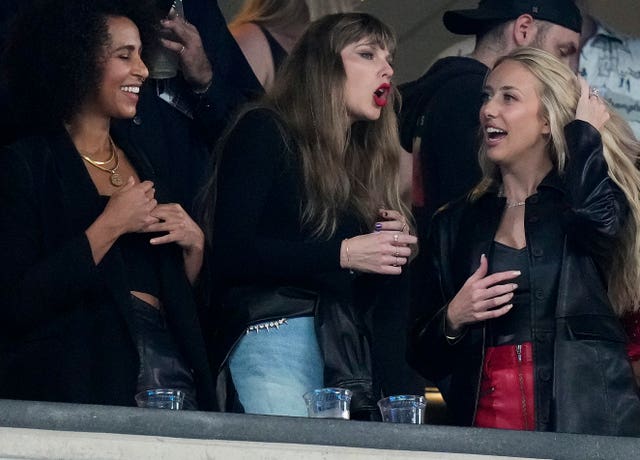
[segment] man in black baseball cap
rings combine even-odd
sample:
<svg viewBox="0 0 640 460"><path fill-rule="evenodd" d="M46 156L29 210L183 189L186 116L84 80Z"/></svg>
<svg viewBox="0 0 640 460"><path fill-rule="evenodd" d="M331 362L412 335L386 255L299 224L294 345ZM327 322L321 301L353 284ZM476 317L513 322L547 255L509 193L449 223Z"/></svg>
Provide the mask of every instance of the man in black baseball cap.
<svg viewBox="0 0 640 460"><path fill-rule="evenodd" d="M553 0L482 0L476 9L456 10L444 12L443 21L447 29L456 34L470 35L479 33L489 24L515 19L521 15L530 14L534 19L547 21L574 31L580 33L582 20L578 9L572 0L563 1Z"/></svg>
<svg viewBox="0 0 640 460"><path fill-rule="evenodd" d="M417 80L400 86L403 102L400 114L401 141L405 150L413 153L413 195L418 227L426 227L434 211L445 203L463 195L476 185L481 176L477 160L478 113L481 103L480 97L485 76L498 58L519 47L530 46L546 50L577 70L581 15L573 0L480 0L477 9L455 10L444 12L443 23L452 33L477 36L475 48L469 57L449 57L436 61L425 75Z"/></svg>

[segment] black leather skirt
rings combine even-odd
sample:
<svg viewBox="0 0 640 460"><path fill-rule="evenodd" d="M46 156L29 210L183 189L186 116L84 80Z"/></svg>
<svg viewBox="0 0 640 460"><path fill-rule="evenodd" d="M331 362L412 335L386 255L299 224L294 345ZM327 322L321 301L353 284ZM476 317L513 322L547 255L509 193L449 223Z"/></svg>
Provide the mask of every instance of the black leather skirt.
<svg viewBox="0 0 640 460"><path fill-rule="evenodd" d="M181 389L185 394L184 409L197 410L196 392L192 373L179 351L167 326L165 318L159 309L132 295L131 300L134 322L132 329L139 356L140 366L136 391L139 392L150 389L164 388Z"/></svg>

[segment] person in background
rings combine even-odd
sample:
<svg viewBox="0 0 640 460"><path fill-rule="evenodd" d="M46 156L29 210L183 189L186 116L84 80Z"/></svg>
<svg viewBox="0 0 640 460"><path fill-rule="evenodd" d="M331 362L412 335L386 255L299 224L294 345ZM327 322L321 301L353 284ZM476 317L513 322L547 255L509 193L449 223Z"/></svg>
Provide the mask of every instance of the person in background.
<svg viewBox="0 0 640 460"><path fill-rule="evenodd" d="M156 18L148 13L155 7L145 1L111 0L48 0L33 2L18 19L3 61L11 94L22 95L22 111L15 116L33 116L32 135L3 148L0 154L0 250L4 256L0 275L0 307L4 318L0 335L0 398L134 406L134 394L152 388L177 388L186 393L185 408L215 409L214 387L192 289L203 263L204 234L181 206L173 201L172 193L155 167L158 158L136 148L111 130L112 119L133 118L148 71L141 57L143 46L153 43Z"/></svg>
<svg viewBox="0 0 640 460"><path fill-rule="evenodd" d="M183 0L184 16L167 16L171 2L164 0L155 0L155 9L148 13L163 17L159 27L164 36L169 35L171 39L164 39L162 45L178 55L179 69L177 76L169 79L158 79L150 78L148 84L143 86L136 117L116 121L113 126L114 132L138 148L157 158L154 165L157 171L166 177L178 201L191 213L196 196L206 180L206 166L209 162L213 146L239 106L260 96L263 91L237 44L231 35L217 3L211 0Z"/></svg>
<svg viewBox="0 0 640 460"><path fill-rule="evenodd" d="M636 138L640 140L640 37L634 37L623 34L604 24L590 14L587 0L576 1L583 14L583 24L580 43L579 72L592 86L598 88L601 96L627 120L633 130Z"/></svg>
<svg viewBox="0 0 640 460"><path fill-rule="evenodd" d="M620 117L609 110L596 91L548 52L524 47L498 60L486 81L480 115L482 142L479 154L484 176L470 195L447 205L435 214L426 248L429 262L424 282L427 294L420 300L422 308L411 330L409 359L426 377L438 380L448 375L451 379L447 402L458 424L495 428L614 435L640 435L640 401L625 353L626 337L615 313L632 305L637 309L640 304L640 239L637 232L640 219L640 173L636 167L638 153L620 128Z"/></svg>
<svg viewBox="0 0 640 460"><path fill-rule="evenodd" d="M395 39L390 29L371 15L349 13L326 16L311 24L290 55L270 92L258 105L244 110L220 145L219 165L210 182L204 206L204 226L209 228L215 282L220 282L221 299L217 315L224 326L218 333L218 347L222 355L218 388L224 408L262 414L307 415L302 395L315 388L334 386L352 389L351 416L359 420L379 417L376 402L380 395L373 377L371 358L371 309L386 277L400 275L410 256L417 237L410 235L409 212L400 198L399 161L400 150L394 107L396 94L391 84Z"/></svg>
<svg viewBox="0 0 640 460"><path fill-rule="evenodd" d="M246 0L242 8L228 26L250 64L254 73L266 91L274 84L276 72L310 22L310 14L306 2L302 0Z"/></svg>
<svg viewBox="0 0 640 460"><path fill-rule="evenodd" d="M425 236L431 216L440 206L469 192L482 176L476 157L479 125L477 115L481 102L480 96L485 76L498 58L519 47L530 46L547 50L568 64L577 55L581 22L580 12L571 0L514 1L494 0L482 0L476 9L446 11L443 17L444 24L448 30L456 34L476 36L476 45L471 56L449 57L436 62L428 72L418 80L401 85L403 104L400 116L401 141L404 148L413 154L413 201L419 237Z"/></svg>

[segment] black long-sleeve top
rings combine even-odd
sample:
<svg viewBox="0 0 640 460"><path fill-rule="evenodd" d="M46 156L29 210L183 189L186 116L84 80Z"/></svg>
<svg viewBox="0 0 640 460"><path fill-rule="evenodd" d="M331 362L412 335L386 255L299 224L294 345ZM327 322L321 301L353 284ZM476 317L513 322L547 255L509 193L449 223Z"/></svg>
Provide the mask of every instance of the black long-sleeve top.
<svg viewBox="0 0 640 460"><path fill-rule="evenodd" d="M233 284L239 283L262 282L267 279L298 282L314 275L330 272L341 272L348 276L347 271L340 268L340 247L343 239L361 233L356 219L352 217L342 219L334 236L327 240L312 238L309 229L302 229L301 216L303 205L303 187L301 166L298 158L283 137L282 124L273 112L263 109L249 111L239 122L228 139L221 161L218 177L218 190L213 239L213 254L214 266L222 278Z"/></svg>

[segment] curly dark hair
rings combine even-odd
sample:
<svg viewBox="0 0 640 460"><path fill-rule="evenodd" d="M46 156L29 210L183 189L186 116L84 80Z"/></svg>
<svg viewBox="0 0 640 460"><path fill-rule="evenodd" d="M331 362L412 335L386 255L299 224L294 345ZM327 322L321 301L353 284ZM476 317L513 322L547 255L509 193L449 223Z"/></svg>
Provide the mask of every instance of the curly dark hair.
<svg viewBox="0 0 640 460"><path fill-rule="evenodd" d="M16 117L37 130L56 128L74 114L92 91L99 85L102 67L100 60L102 49L109 41L107 20L109 16L123 16L132 20L139 29L143 48L156 39L157 27L160 16L155 0L33 0L29 8L25 8L15 20L3 57L3 75L6 80Z"/></svg>

